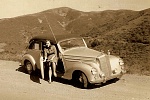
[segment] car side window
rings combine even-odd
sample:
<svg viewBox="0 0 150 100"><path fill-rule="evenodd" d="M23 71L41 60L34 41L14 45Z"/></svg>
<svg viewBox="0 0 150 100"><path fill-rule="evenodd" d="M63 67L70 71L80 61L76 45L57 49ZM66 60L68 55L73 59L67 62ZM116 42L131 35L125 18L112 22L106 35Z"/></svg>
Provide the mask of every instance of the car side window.
<svg viewBox="0 0 150 100"><path fill-rule="evenodd" d="M35 41L37 42L32 42L29 47L29 49L42 50L42 42L39 42Z"/></svg>
<svg viewBox="0 0 150 100"><path fill-rule="evenodd" d="M35 43L34 45L34 49L39 50L40 50L40 44L39 43Z"/></svg>

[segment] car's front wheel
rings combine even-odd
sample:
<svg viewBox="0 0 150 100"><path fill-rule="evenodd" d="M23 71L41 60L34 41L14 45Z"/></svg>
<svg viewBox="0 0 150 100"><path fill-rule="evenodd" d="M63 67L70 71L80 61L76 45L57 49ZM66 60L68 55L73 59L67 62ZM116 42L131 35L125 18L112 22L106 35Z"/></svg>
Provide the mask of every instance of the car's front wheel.
<svg viewBox="0 0 150 100"><path fill-rule="evenodd" d="M88 88L88 80L86 76L83 72L77 71L79 72L75 72L73 75L73 84L78 87L83 88Z"/></svg>
<svg viewBox="0 0 150 100"><path fill-rule="evenodd" d="M30 61L26 61L25 64L25 69L26 69L28 74L31 74L33 70L33 67Z"/></svg>

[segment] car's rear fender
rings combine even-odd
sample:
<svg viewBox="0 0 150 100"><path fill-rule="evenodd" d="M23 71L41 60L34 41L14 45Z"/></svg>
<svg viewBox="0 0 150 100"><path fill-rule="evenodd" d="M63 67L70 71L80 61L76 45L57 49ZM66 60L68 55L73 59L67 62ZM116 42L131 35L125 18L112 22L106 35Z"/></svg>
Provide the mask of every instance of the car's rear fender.
<svg viewBox="0 0 150 100"><path fill-rule="evenodd" d="M30 61L33 67L33 70L37 69L36 68L36 63L33 57L29 54L25 54L23 57L21 64L22 65L24 66L26 61Z"/></svg>

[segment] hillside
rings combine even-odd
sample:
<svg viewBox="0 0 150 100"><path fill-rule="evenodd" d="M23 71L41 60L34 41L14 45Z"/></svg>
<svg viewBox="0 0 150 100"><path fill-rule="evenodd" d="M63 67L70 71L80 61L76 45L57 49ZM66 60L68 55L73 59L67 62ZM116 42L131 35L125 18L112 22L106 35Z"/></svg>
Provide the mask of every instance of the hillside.
<svg viewBox="0 0 150 100"><path fill-rule="evenodd" d="M150 75L150 37L150 8L142 11L120 10L112 10L96 12L83 12L68 8L63 7L61 8L52 9L42 12L13 18L5 19L0 19L0 43L5 43L4 51L0 53L1 59L20 60L24 52L29 40L35 35L48 33L51 34L51 32L46 21L46 17L49 22L55 34L63 34L67 33L72 34L79 34L77 35L92 37L88 39L89 46L94 49L107 51L109 49L113 55L121 56L125 60L128 73L137 73L141 74Z"/></svg>
<svg viewBox="0 0 150 100"><path fill-rule="evenodd" d="M127 69L128 73L136 73L150 75L149 73L150 71L150 13L150 9L149 9L142 11L138 12L138 16L131 20L127 23L123 25L119 25L121 26L108 32L103 36L99 35L98 34L95 41L94 39L95 46L94 44L95 49L99 49L100 48L104 50L111 50L113 54L121 56L125 61L127 65L128 63ZM114 25L115 27L115 22ZM96 41L98 42L95 42Z"/></svg>

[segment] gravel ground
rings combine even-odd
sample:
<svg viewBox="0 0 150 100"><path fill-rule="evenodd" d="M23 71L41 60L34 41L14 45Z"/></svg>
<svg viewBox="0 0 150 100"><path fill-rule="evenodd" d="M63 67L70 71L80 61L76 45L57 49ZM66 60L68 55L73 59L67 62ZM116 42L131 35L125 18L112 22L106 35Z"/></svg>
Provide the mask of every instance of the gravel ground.
<svg viewBox="0 0 150 100"><path fill-rule="evenodd" d="M150 100L150 76L142 76L125 74L120 80L114 83L112 81L111 83L100 86L96 86L91 89L82 89L72 86L69 81L58 79L50 84L46 81L39 78L38 75L32 76L29 75L21 71L20 63L18 62L0 60L0 100L48 100L52 99L53 100L81 100L99 100L97 99L106 100Z"/></svg>

